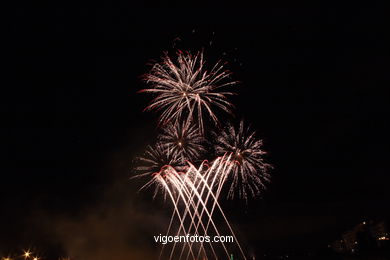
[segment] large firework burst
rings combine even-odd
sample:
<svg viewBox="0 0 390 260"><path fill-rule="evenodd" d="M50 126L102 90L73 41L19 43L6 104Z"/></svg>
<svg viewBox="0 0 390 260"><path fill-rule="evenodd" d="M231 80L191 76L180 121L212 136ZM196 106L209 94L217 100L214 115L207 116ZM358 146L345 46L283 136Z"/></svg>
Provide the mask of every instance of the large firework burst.
<svg viewBox="0 0 390 260"><path fill-rule="evenodd" d="M213 110L215 106L230 113L233 105L227 100L226 96L234 93L221 91L223 87L235 84L236 82L229 80L230 72L224 69L224 64L218 61L208 72L205 68L205 62L203 58L203 52L199 52L193 56L189 53L178 52L176 61L172 60L166 52L162 58L162 62L154 64L150 72L144 76L146 81L151 87L139 91L155 94L156 96L145 110L150 110L154 109L162 111L160 117L160 124L164 125L170 122L176 122L183 120L190 122L197 121L201 133L204 132L203 120L204 114L209 115L213 122L217 124L219 120Z"/></svg>
<svg viewBox="0 0 390 260"><path fill-rule="evenodd" d="M232 169L232 182L229 191L228 197L233 198L236 189L240 198L247 200L249 195L253 197L259 194L261 190L265 188L265 182L270 182L270 175L266 172L271 166L264 162L263 156L266 152L262 148L262 140L255 138L255 131L252 130L241 121L238 128L237 128L230 124L221 132L215 135L216 143L215 147L217 154L221 155L226 154L231 154L234 165Z"/></svg>
<svg viewBox="0 0 390 260"><path fill-rule="evenodd" d="M172 154L180 158L182 162L189 161L193 162L199 160L200 155L205 151L203 145L204 139L198 130L196 126L192 124L185 122L173 124L171 123L163 127L162 132L158 138L162 145L166 148L167 152Z"/></svg>

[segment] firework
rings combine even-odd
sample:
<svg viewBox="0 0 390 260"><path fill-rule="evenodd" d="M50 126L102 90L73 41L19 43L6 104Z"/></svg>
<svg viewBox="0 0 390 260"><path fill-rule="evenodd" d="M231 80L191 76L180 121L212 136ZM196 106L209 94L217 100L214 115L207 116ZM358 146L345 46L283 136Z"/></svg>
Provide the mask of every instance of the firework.
<svg viewBox="0 0 390 260"><path fill-rule="evenodd" d="M234 85L236 82L229 80L230 72L225 70L223 62L217 62L208 72L205 68L205 63L203 57L203 52L199 52L195 55L187 53L178 52L176 61L172 60L167 53L162 57L162 62L154 64L150 72L145 75L145 81L151 86L139 92L147 92L156 95L146 110L161 110L160 120L160 125L165 125L169 122L176 122L184 120L188 122L197 122L200 132L204 133L204 116L208 115L216 125L219 120L213 110L217 107L226 112L231 113L232 104L227 100L227 96L234 93L221 91L222 88L230 85Z"/></svg>
<svg viewBox="0 0 390 260"><path fill-rule="evenodd" d="M132 178L147 177L152 177L141 189L148 187L154 184L156 185L155 196L160 188L165 194L164 184L161 182L165 180L166 175L177 169L180 173L180 170L184 169L184 165L182 165L180 159L173 153L169 153L162 143L156 143L158 144L148 146L143 156L136 158L136 165L135 169L136 175Z"/></svg>
<svg viewBox="0 0 390 260"><path fill-rule="evenodd" d="M176 154L168 151L162 143L158 142L157 144L148 146L143 156L137 157L137 165L135 169L137 173L136 177L140 177L144 176L149 175L161 174L162 169L167 166L180 168L181 166L180 161Z"/></svg>
<svg viewBox="0 0 390 260"><path fill-rule="evenodd" d="M140 165L135 169L140 172L135 177L147 176L151 177L148 181L141 189L152 185L156 186L155 197L160 189L172 203L174 210L170 225L167 233L169 233L174 216L179 220L179 228L176 235L190 233L207 235L212 232L219 236L220 232L213 219L214 212L219 211L236 242L245 260L245 256L223 211L218 202L218 198L226 179L234 166L231 162L231 155L217 158L210 166L207 161L202 162L200 166L196 167L191 163L187 161L187 166L183 166L175 154L166 149L160 142L153 146L149 146L146 151L144 156L139 158ZM185 248L188 248L187 260L189 256L196 260L202 253L205 257L207 253L202 243L196 250L190 242L187 246L183 246L181 250L176 250L177 254L180 254L179 259L184 255ZM174 257L176 244L171 248L169 260ZM227 257L229 257L229 253L226 246L223 242L221 246ZM213 256L216 257L213 245L209 243ZM180 205L185 207L182 212ZM185 225L189 222L189 226Z"/></svg>
<svg viewBox="0 0 390 260"><path fill-rule="evenodd" d="M174 215L177 216L180 222L180 226L177 235L190 233L199 234L209 234L209 227L214 234L221 235L213 219L214 210L219 211L223 218L243 256L246 259L241 247L237 240L235 235L223 211L218 202L218 198L225 179L229 172L232 165L229 158L223 157L218 158L210 165L205 161L197 168L190 163L184 174L167 174L165 183L171 183L171 186L165 185L168 194L174 206L174 212L168 230L167 234L169 233ZM202 243L197 252L194 249L191 242L187 245L183 245L179 258L182 259L184 248L188 248L187 260L191 254L193 259L198 259L202 251L205 256L207 255ZM229 257L229 253L226 245L222 243L222 247L227 257ZM179 204L180 200L183 203L185 210L180 214ZM176 243L171 250L169 259L173 259ZM217 258L212 244L208 243L211 249L215 258ZM187 217L189 221L189 228L184 225ZM211 188L216 186L216 189Z"/></svg>
<svg viewBox="0 0 390 260"><path fill-rule="evenodd" d="M221 217L225 226L233 237L243 259L247 259L243 250L235 235L231 226L218 201L226 183L231 180L228 197L232 198L237 191L239 198L247 200L249 196L257 196L271 178L267 172L270 165L264 162L263 157L265 153L262 149L262 140L255 138L255 132L241 122L237 128L230 124L222 131L214 134L216 152L219 157L210 163L206 160L201 161L201 156L206 155L204 126L207 119L218 126L217 108L230 114L233 106L228 100L228 96L233 94L222 89L237 83L230 80L230 72L225 70L224 65L219 61L207 71L202 51L194 54L179 52L173 60L166 52L161 62L155 63L148 74L144 78L149 87L140 91L153 94L154 98L145 110L156 110L160 112L159 124L161 131L156 145L148 147L144 156L138 158L138 165L135 169L137 173L135 177L148 176L148 181L141 189L152 185L156 186L155 196L160 189L172 203L173 211L166 235L174 232L178 235L193 234L197 235L220 234L214 218ZM218 253L216 246L211 243L206 248L203 242L199 245L187 243L177 246L175 241L169 252L169 259L194 259L213 257L217 260L218 254L223 252L230 259L230 249L223 242ZM164 245L160 253L160 260L164 255ZM179 226L174 225L174 220L178 220Z"/></svg>
<svg viewBox="0 0 390 260"><path fill-rule="evenodd" d="M195 125L191 125L185 122L181 122L183 123L170 124L163 128L162 132L158 138L162 145L166 148L167 152L181 159L182 162L189 161L194 162L199 160L201 154L205 152L203 145L204 139L202 135L199 132Z"/></svg>
<svg viewBox="0 0 390 260"><path fill-rule="evenodd" d="M247 200L249 195L253 197L259 194L261 190L265 188L265 183L270 181L270 176L267 172L271 166L269 164L265 163L263 157L266 152L262 148L262 140L257 139L255 135L255 131L252 130L241 121L238 128L237 128L230 124L221 132L215 134L216 140L215 151L216 149L217 154L231 154L234 165L232 168L232 180L228 195L228 197L233 198L235 192L237 189L239 197Z"/></svg>
<svg viewBox="0 0 390 260"><path fill-rule="evenodd" d="M25 252L24 250L23 256L26 260L28 258L31 257L31 253L32 254L30 250L26 250Z"/></svg>

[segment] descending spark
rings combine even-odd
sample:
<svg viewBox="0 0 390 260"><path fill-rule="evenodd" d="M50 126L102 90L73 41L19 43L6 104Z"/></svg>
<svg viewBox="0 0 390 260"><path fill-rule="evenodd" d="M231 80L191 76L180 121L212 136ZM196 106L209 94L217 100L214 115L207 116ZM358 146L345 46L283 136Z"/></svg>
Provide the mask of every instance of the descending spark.
<svg viewBox="0 0 390 260"><path fill-rule="evenodd" d="M178 218L180 223L178 234L182 231L187 235L192 227L195 234L208 234L209 225L215 233L220 237L220 233L213 219L214 210L217 208L223 217L241 252L244 259L246 258L224 213L218 202L219 194L231 169L234 165L230 159L231 155L226 158L225 157L217 158L210 167L204 167L204 162L198 169L190 163L184 172L179 172L173 167L169 165L163 165L161 168L155 167L150 180L143 186L148 186L154 184L164 190L165 194L167 194L173 204L175 214ZM202 242L198 252L195 256L192 246L192 242L188 246L187 260L190 255L196 260L200 255L201 249L206 256ZM190 224L189 228L185 228L185 217L189 215ZM184 213L180 214L179 205L180 200L185 207ZM229 257L229 253L224 243L220 243L227 257ZM209 198L214 199L210 210L207 205ZM171 251L169 260L174 257L175 244ZM207 226L203 222L203 214L206 214ZM210 244L215 258L217 258L212 245ZM180 259L183 253L183 249L180 254ZM217 185L214 184L217 180Z"/></svg>
<svg viewBox="0 0 390 260"><path fill-rule="evenodd" d="M205 180L201 174L198 175L199 179L199 185L201 188L197 188L197 190L201 190L200 195L202 198L206 188L206 184L208 186L207 182L209 178L214 171L218 172L221 168L222 164L220 158L217 158L212 165L205 174ZM203 207L201 212L200 213L198 218L198 222L196 224L192 223L191 224L188 229L188 233L192 232L191 231L191 229L194 225L194 230L197 231L199 227L199 225L201 225L205 234L207 234L208 225L205 229L204 227L203 220L202 220L204 212L205 212L205 208ZM202 243L198 251L197 258L198 259L202 250L204 251L204 248ZM206 198L202 204L207 205L210 193L207 193L207 194ZM195 205L195 209L197 212L200 205L200 200L198 200L196 207ZM184 251L185 247L183 245L182 250L180 255L180 259ZM209 221L210 220L213 214L213 209L210 213ZM190 243L189 246L191 249L194 243ZM186 259L188 259L189 255L188 253ZM214 179L211 185L212 187L213 185ZM218 174L213 175L217 177ZM200 186L202 183L204 185Z"/></svg>
<svg viewBox="0 0 390 260"><path fill-rule="evenodd" d="M184 223L184 217L181 216L178 209L178 201L179 197L185 205L186 211L190 213L190 219L191 223L195 223L195 216L199 217L195 210L192 214L190 207L194 205L189 202L189 197L191 192L188 187L188 183L192 183L188 176L191 175L191 171L187 171L186 174L180 174L171 167L166 168L167 173L163 175L166 177L162 179L161 175L157 175L158 179L167 190L170 197L174 205L175 210L179 218L180 222L180 226L179 233L181 228L185 232ZM172 192L170 186L166 183L170 183L173 188L174 186L176 193ZM169 260L173 258L174 249L172 249ZM192 251L192 248L190 248L188 253L195 257ZM213 229L216 229L214 222L212 222ZM177 192L178 199L173 198ZM226 253L228 253L225 248ZM205 228L203 225L203 229ZM218 230L216 230L218 234Z"/></svg>
<svg viewBox="0 0 390 260"><path fill-rule="evenodd" d="M190 213L190 219L191 223L194 223L195 221L195 216L197 216L197 212L195 210L192 214L191 211L190 206L194 206L190 203L188 199L190 192L186 186L187 186L185 180L186 178L187 180L187 175L185 175L184 178L185 179L177 178L171 181L173 182L177 182L177 187L183 187L183 189L178 189L178 192L184 203L186 209L187 210L185 211ZM174 247L171 251L170 258L168 259L172 259L174 251ZM190 253L194 256L192 252L192 248L189 248L189 253ZM198 234L197 231L196 234Z"/></svg>
<svg viewBox="0 0 390 260"><path fill-rule="evenodd" d="M180 214L177 204L175 204L175 200L173 192L170 189L165 180L161 179L162 178L159 174L158 176L160 176L160 180L163 186L166 188L170 198L171 199L173 204L174 204L174 210L175 210L180 221L180 227L184 229L184 223L183 219ZM171 170L170 174L168 174L166 175L167 179L172 177L174 178L177 173L178 176L178 173L172 168L168 168ZM171 179L170 181L175 185L177 185L177 183ZM191 254L194 256L193 252L191 250ZM180 191L180 187L178 190ZM187 204L186 206L188 206ZM193 216L192 217L193 219Z"/></svg>
<svg viewBox="0 0 390 260"><path fill-rule="evenodd" d="M217 228L213 219L212 220L212 216L207 208L207 206L204 202L198 191L193 184L193 182L188 182L189 187L190 187L201 204L201 205L205 211L206 214L209 219L210 222L217 235L220 236L220 233ZM228 258L229 256L229 254L226 247L224 243L221 243L224 250L227 255ZM199 173L198 170L197 173Z"/></svg>
<svg viewBox="0 0 390 260"><path fill-rule="evenodd" d="M182 216L180 221L183 222L188 212L190 215L190 226L188 229L184 229L183 232L188 234L192 227L194 227L194 233L199 235L202 231L206 235L210 224L217 235L221 235L213 219L213 212L216 206L223 217L241 252L244 259L246 259L241 247L237 240L235 235L224 213L217 200L218 194L217 196L213 194L212 185L217 179L220 183L218 186L218 192L220 192L220 187L223 183L231 168L232 164L231 162L223 157L215 160L211 167L204 172L202 166L197 169L195 166L190 164L190 166L186 173L181 175L181 179L176 177L180 175L171 174L166 175L170 182L174 183L177 182L174 186L178 188L178 192L182 198L186 208L186 210ZM211 213L207 206L207 201L210 196L214 200ZM206 213L208 222L206 228L202 219L203 213ZM189 249L186 260L192 253L192 242L188 246ZM195 259L198 259L201 251L204 250L202 243ZM222 242L222 246L228 258L230 256L226 247ZM175 243L170 254L170 259L172 259L175 248ZM211 185L207 183L207 181L213 173ZM180 226L179 230L177 233L178 236L184 227ZM210 243L215 259L217 257L211 244ZM180 260L183 253L184 248L182 248L179 258ZM203 199L203 194L206 190L206 200ZM198 222L193 221L197 216ZM199 205L202 211L199 214ZM198 199L196 205L194 198ZM201 183L204 188L199 188ZM201 226L202 230L199 230L199 225ZM191 206L193 210L191 214Z"/></svg>
<svg viewBox="0 0 390 260"><path fill-rule="evenodd" d="M194 124L190 125L191 124L185 122L173 124L171 123L164 127L163 128L161 133L158 138L161 143L166 149L169 153L181 159L182 162L189 161L195 162L199 160L201 154L205 152L203 145L204 139Z"/></svg>
<svg viewBox="0 0 390 260"><path fill-rule="evenodd" d="M225 155L222 157L217 159L216 161L220 160L222 162L223 168L219 168L214 174L213 182L217 179L220 181L217 187L217 191L214 193L211 188L214 185L208 185L203 176L201 174L200 177L204 183L204 185L208 190L207 197L211 196L213 198L213 202L211 212L212 213L207 215L209 216L205 232L207 235L209 225L213 223L212 217L214 210L216 206L220 212L234 239L241 253L243 258L246 259L246 257L240 244L238 241L236 236L227 218L218 202L219 195L222 189L224 183L231 170L233 165L230 160L230 155L226 159ZM207 209L208 208L203 208L202 211ZM209 174L213 172L210 170ZM208 198L205 199L208 200ZM198 255L199 258L199 252ZM188 260L188 254L187 257Z"/></svg>
<svg viewBox="0 0 390 260"><path fill-rule="evenodd" d="M215 206L219 209L235 239L235 236L232 230L212 190L213 184L216 180L223 183L223 180L230 170L230 161L223 158L217 158L210 167L206 167L204 162L198 169L191 163L184 173L177 172L173 167L168 165L152 176L152 180L149 182L162 186L166 191L173 204L175 215L178 217L180 224L177 236L182 232L186 235L194 226L194 234L207 234L209 224L219 237L220 233L213 219L213 214ZM191 254L194 260L199 257L200 251L198 251L197 256L193 255L192 242L188 247L187 259ZM214 199L213 207L211 213L207 206L209 196ZM179 201L182 201L185 207L184 213L180 215L179 208ZM184 222L187 215L190 217L190 227L186 229ZM229 257L228 251L224 243L221 244L227 257ZM207 219L207 227L203 222L202 217L205 212ZM170 260L174 256L175 244L170 253ZM209 243L215 258L217 258L213 246ZM209 185L208 180L212 176L213 180ZM204 250L203 243L198 250ZM184 252L182 249L179 260ZM203 198L206 191L206 200ZM217 191L220 191L219 186ZM239 248L242 249L238 243ZM245 255L243 254L244 260ZM200 213L199 206L201 210Z"/></svg>
<svg viewBox="0 0 390 260"><path fill-rule="evenodd" d="M222 187L226 180L226 179L234 164L231 163L230 159L229 157L227 161L226 159L226 165L229 165L227 171L226 168L223 172L222 176L220 176L219 181L218 188L214 195L213 191L212 193L210 186L209 189L210 189L209 194L211 194L214 200L212 207L212 213L214 210L215 206L217 206L230 231L244 259L245 260L247 259L239 242L229 222L218 201ZM211 221L211 219L209 219L206 228L206 234Z"/></svg>
<svg viewBox="0 0 390 260"><path fill-rule="evenodd" d="M196 174L192 174L191 171L195 168L191 167L187 170L186 176L185 174L186 177L191 176L193 181L197 186L196 188L198 189L201 183L196 180L197 176ZM198 209L199 201L195 208L194 206L193 199L194 195L192 190L189 194L189 196L188 200L193 207L194 208L194 212L198 212L197 207ZM187 233L187 230L182 230L180 226L178 231L176 235L180 235L181 230L185 234L189 234L190 229L194 222L195 221L191 221L190 226ZM169 233L171 229L175 214L173 213L171 218L170 221L166 235L168 236ZM207 160L203 161L198 170L199 171L203 169L204 167L209 168ZM191 214L191 212L189 212L187 206L182 216L182 219L186 220L187 214ZM213 247L212 243L209 243L211 249L214 257L217 259L217 257ZM176 241L171 249L171 253L170 255L172 256L175 250L176 245ZM184 251L186 243L184 243L179 258L180 260ZM159 259L161 259L164 249L165 245L163 245L160 252ZM179 201L179 197L176 202L176 205ZM198 230L194 233L198 234ZM199 218L198 214L196 214L198 217ZM204 225L201 226L204 228ZM206 252L203 253L206 255Z"/></svg>
<svg viewBox="0 0 390 260"><path fill-rule="evenodd" d="M225 70L223 62L218 62L212 67L210 71L206 70L202 51L194 55L188 53L178 52L176 61L172 60L166 52L162 58L162 62L154 64L150 72L145 75L145 81L150 84L150 87L140 91L154 94L155 96L151 103L145 110L161 110L160 120L160 124L164 125L169 122L177 122L183 120L190 122L197 121L201 133L204 133L204 118L205 114L209 116L214 123L218 124L218 119L213 110L215 106L226 112L231 113L232 104L227 100L227 96L234 94L231 92L221 91L221 88L237 83L229 79L231 72Z"/></svg>
<svg viewBox="0 0 390 260"><path fill-rule="evenodd" d="M198 199L196 206L195 203L195 195L194 190L199 190L202 183L198 181L200 173L205 169L206 173L212 170L217 164L215 162L209 169L207 162L205 160L197 170L191 163L188 172L190 177L192 175L192 179L188 180L194 184L190 185L188 193L188 202L192 207L198 219L198 224L200 220L201 228L203 229L204 234L206 234L206 229L204 225L201 221L202 216L199 213L198 209L200 202ZM189 234L191 230L191 227L195 225L195 221L191 221L190 225L188 229L182 231L186 234ZM212 251L214 257L217 259L216 253L211 242L208 242L209 245ZM180 260L182 256L186 247L184 243L180 254L179 258ZM207 255L202 245L199 250L198 257L202 249L205 255ZM194 231L195 234L199 234L199 229L198 231L199 224ZM187 210L183 213L183 218L185 218L188 212ZM174 251L176 246L176 242L173 246L171 255ZM189 250L193 250L192 249L192 244L194 243L189 243ZM200 196L201 198L203 195L203 188ZM176 234L179 235L180 233L180 228ZM188 258L190 251L188 251ZM184 182L188 185L187 181Z"/></svg>
<svg viewBox="0 0 390 260"><path fill-rule="evenodd" d="M228 197L233 198L236 189L240 198L247 200L249 196L255 196L259 194L261 190L265 188L265 182L270 182L270 176L267 172L271 166L264 162L263 156L266 152L262 148L262 140L256 139L255 132L245 125L242 120L237 128L230 124L221 132L215 133L216 139L215 151L219 154L231 153L234 164L232 171L232 175L233 175Z"/></svg>
<svg viewBox="0 0 390 260"><path fill-rule="evenodd" d="M189 213L191 223L195 223L195 216L199 217L196 211L191 212L190 206L194 207L189 198L192 192L188 189L187 185L188 181L192 182L191 178L192 172L191 168L184 174L180 174L176 172L173 168L169 168L171 174L165 174L166 179L166 183L172 183L172 187L176 188L175 190L178 195L175 203L173 200L174 195L170 195L173 203L174 203L175 211L178 212L178 203L181 198L185 206L185 213L181 218L179 215L181 225L178 232L179 234L181 230L185 231L183 224L186 214ZM170 255L170 259L172 259L174 251L174 248L173 248ZM192 248L189 248L189 254L191 253L193 257ZM169 190L169 186L163 185ZM202 224L203 229L206 228ZM214 255L216 254L212 248ZM172 191L170 194L174 194ZM211 242L210 245L212 247ZM160 256L161 259L161 253Z"/></svg>
<svg viewBox="0 0 390 260"><path fill-rule="evenodd" d="M219 176L218 172L222 169L223 164L223 160L220 159L222 158L217 158L213 163L209 169L205 172L205 176L203 179L202 174L198 174L197 176L199 180L196 189L201 191L200 192L200 196L203 197L209 177L214 173L214 177ZM197 224L191 223L191 224L188 229L187 233L191 232L193 225L196 232L200 226L198 225L202 225L205 234L207 234L207 230L208 228L207 226L205 230L202 220L204 212L204 208L203 208L199 215ZM195 206L195 211L199 211L198 210L201 205L200 200L198 200L196 205ZM204 201L204 205L207 205L210 193L207 193L207 195ZM179 259L180 259L184 251L185 247L185 245L183 245L180 255ZM203 247L203 245L201 245L200 249L199 249L197 257L199 257L199 255ZM210 186L214 186L213 185L215 178L214 178ZM213 211L211 211L210 215L212 216L213 215ZM191 248L193 243L190 243L189 246ZM187 253L187 260L189 255ZM201 172L199 169L197 172ZM215 256L214 249L213 251L213 252Z"/></svg>
<svg viewBox="0 0 390 260"><path fill-rule="evenodd" d="M218 198L221 191L222 187L234 164L231 159L232 155L225 157L217 158L210 167L204 167L204 163L197 169L191 162L184 172L178 172L174 167L167 165L167 161L163 159L163 163L156 165L156 160L152 160L154 166L152 172L148 166L149 172L137 176L143 176L148 175L152 178L143 186L149 186L154 184L164 190L164 193L167 194L173 204L175 214L178 218L180 223L178 234L182 231L187 235L193 229L195 234L208 234L209 225L215 233L220 237L220 233L213 219L213 215L216 208L218 209L235 240L245 260L246 258L238 241L223 211L218 202ZM192 246L193 243L188 243L188 249L187 258L191 255L193 259L198 259L202 250L206 256L207 254L201 242L198 252L194 254ZM149 162L155 153L148 152L149 157L143 157L143 162ZM179 205L180 200L185 207L184 213L180 214ZM187 215L189 215L190 224L189 228L185 228L185 220ZM229 257L229 253L224 243L220 243L227 257ZM173 259L175 248L175 244L171 250L169 259ZM212 200L211 211L207 206L210 197ZM203 222L203 214L206 214L207 226ZM212 250L215 258L217 258L212 245L210 244ZM180 253L180 260L183 253L183 248Z"/></svg>
<svg viewBox="0 0 390 260"><path fill-rule="evenodd" d="M150 185L154 184L164 190L164 194L168 195L172 202L174 207L174 212L179 219L180 224L180 228L184 230L184 221L179 211L178 205L179 199L178 194L180 194L182 187L178 185L177 181L174 179L179 177L181 173L177 172L173 167L169 165L165 165L156 173L152 174L151 180L146 183L141 189L142 189L146 186L150 186ZM191 252L192 256L194 254Z"/></svg>

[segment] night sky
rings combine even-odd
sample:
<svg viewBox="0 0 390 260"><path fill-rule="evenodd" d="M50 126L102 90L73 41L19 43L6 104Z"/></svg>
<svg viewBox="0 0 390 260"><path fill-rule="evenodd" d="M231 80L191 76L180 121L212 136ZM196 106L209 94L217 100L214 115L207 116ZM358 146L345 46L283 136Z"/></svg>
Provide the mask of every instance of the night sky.
<svg viewBox="0 0 390 260"><path fill-rule="evenodd" d="M156 138L158 113L141 112L150 100L150 96L136 93L144 86L140 76L148 71L147 63L158 60L164 51L174 54L176 50L198 51L204 49L206 58L212 63L220 59L227 61L227 67L241 83L233 90L239 94L231 99L235 106L236 119L245 118L263 139L268 161L273 165L272 180L262 197L245 203L235 200L222 202L244 245L251 252L294 250L311 250L325 247L342 233L363 220L390 218L389 158L389 67L388 30L384 22L384 9L341 10L297 8L285 9L141 9L122 4L72 8L49 8L26 6L13 9L8 29L9 55L10 82L1 84L7 95L4 110L10 122L2 127L5 153L2 157L0 200L0 253L32 246L39 247L47 256L68 251L67 235L53 231L53 226L64 229L61 225L81 228L80 237L98 228L110 230L111 223L122 223L134 235L124 234L126 242L121 250L145 244L158 251L147 226L143 231L143 217L158 216L164 219L171 211L161 200L152 198L152 191L137 192L143 181L129 180L133 158ZM94 228L86 216L100 215L116 211L129 213L129 220L112 213ZM168 223L154 219L153 231L164 232ZM137 234L142 242L132 239Z"/></svg>

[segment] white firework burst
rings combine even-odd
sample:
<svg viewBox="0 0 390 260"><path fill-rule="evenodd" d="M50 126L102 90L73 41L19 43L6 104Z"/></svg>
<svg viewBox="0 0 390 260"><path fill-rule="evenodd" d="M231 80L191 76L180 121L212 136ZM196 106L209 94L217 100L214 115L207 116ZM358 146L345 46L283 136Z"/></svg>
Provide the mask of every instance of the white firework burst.
<svg viewBox="0 0 390 260"><path fill-rule="evenodd" d="M154 94L156 96L145 110L161 110L160 120L160 125L164 125L170 122L177 122L180 120L184 120L188 122L197 122L200 132L204 134L204 116L208 115L216 125L219 119L213 110L217 107L226 112L231 113L232 104L227 100L227 96L234 93L220 90L224 87L238 83L230 80L229 80L231 73L225 69L223 62L217 62L208 72L205 68L205 63L202 52L192 55L189 53L178 52L175 62L169 57L167 53L162 57L162 62L154 64L150 72L145 75L145 81L151 86L140 91Z"/></svg>
<svg viewBox="0 0 390 260"><path fill-rule="evenodd" d="M164 194L166 191L164 187L161 182L166 180L166 175L171 173L180 174L181 170L185 169L185 166L181 162L178 156L173 153L168 152L164 145L158 142L157 144L148 146L143 156L137 157L136 160L136 165L134 169L136 174L133 178L145 177L152 177L141 189L146 188L154 184L156 188L154 196L155 196L160 188Z"/></svg>
<svg viewBox="0 0 390 260"><path fill-rule="evenodd" d="M261 190L265 189L265 183L270 181L270 176L267 171L272 167L265 162L263 157L266 153L262 148L263 143L262 140L256 138L255 131L252 130L241 121L238 128L237 128L230 124L221 132L215 135L216 142L215 149L218 155L230 154L232 155L231 159L234 164L231 174L232 176L232 180L228 195L229 198L233 198L235 192L237 189L239 197L247 200L249 195L250 196L254 197L260 194Z"/></svg>
<svg viewBox="0 0 390 260"><path fill-rule="evenodd" d="M203 145L204 139L195 125L193 123L192 125L186 122L174 123L176 124L171 123L162 128L162 132L158 138L162 145L166 148L167 152L176 156L183 162L188 161L194 162L200 159L201 154L205 152L205 149Z"/></svg>

